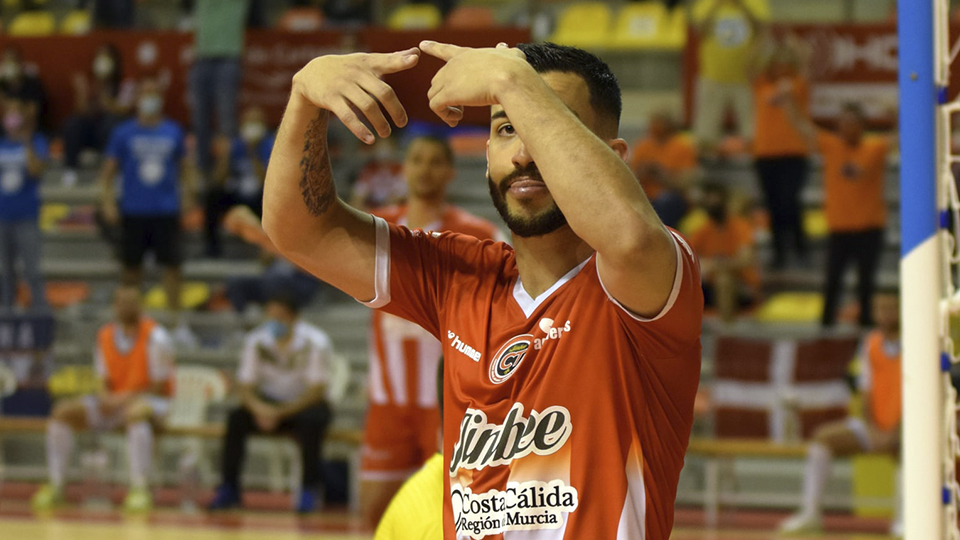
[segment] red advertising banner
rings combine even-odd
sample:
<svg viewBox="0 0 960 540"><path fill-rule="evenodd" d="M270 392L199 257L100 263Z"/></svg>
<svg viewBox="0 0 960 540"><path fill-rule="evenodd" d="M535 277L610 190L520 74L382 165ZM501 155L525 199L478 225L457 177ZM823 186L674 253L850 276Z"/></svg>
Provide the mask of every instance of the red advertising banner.
<svg viewBox="0 0 960 540"><path fill-rule="evenodd" d="M77 73L88 73L97 47L110 42L121 50L125 76L158 75L167 85L166 114L187 126L189 121L188 74L192 58L192 35L174 32L150 32L104 31L82 36L54 36L39 38L0 38L0 49L10 46L18 47L22 52L29 69L38 73L48 93L49 107L47 131L55 131L72 111L74 102L73 81ZM240 106L255 104L265 108L271 121L278 124L287 100L293 75L311 59L325 54L361 50L388 52L414 46L425 38L468 46L493 46L502 41L512 44L529 40L529 30L516 28L446 31L400 32L371 27L356 34L339 32L295 33L266 30L248 32L243 59L243 79L239 99ZM410 118L431 121L437 120L427 105L426 95L430 80L442 63L427 58L422 64L406 73L388 79L407 108ZM486 112L470 111L468 121L487 124Z"/></svg>

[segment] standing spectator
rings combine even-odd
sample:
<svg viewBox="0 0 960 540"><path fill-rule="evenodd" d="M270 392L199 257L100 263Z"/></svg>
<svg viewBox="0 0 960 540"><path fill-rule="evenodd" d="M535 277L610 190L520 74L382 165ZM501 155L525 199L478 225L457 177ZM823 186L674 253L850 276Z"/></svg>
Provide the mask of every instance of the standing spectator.
<svg viewBox="0 0 960 540"><path fill-rule="evenodd" d="M353 185L350 201L351 206L366 211L370 211L402 203L407 194L407 186L402 173L402 164L396 159L393 139L377 139L373 147L372 157L360 171Z"/></svg>
<svg viewBox="0 0 960 540"><path fill-rule="evenodd" d="M148 250L154 253L159 264L164 267L163 281L168 306L179 321L173 337L179 344L190 345L195 340L184 322L180 320L181 254L180 221L181 210L187 210L194 202L195 170L184 151L184 134L179 124L163 116L164 102L159 83L155 79L147 78L141 81L136 117L119 125L111 135L100 176L103 217L109 224L121 226L121 253L124 283L138 285L142 282L142 260ZM121 178L121 192L118 199L115 194L114 180L118 172Z"/></svg>
<svg viewBox="0 0 960 540"><path fill-rule="evenodd" d="M40 205L39 190L40 177L45 167L44 161L48 158L48 142L42 135L35 133L26 118L26 108L23 103L15 99L7 99L3 114L4 135L0 139L0 261L2 265L2 284L0 288L0 306L5 310L11 309L15 302L17 286L16 262L20 260L23 270L23 276L30 289L33 308L48 308L44 284L40 271L40 250L42 241L38 221Z"/></svg>
<svg viewBox="0 0 960 540"><path fill-rule="evenodd" d="M124 79L122 60L119 49L114 44L103 44L98 48L93 60L89 74L77 73L74 78L74 113L66 119L63 130L66 169L62 180L65 185L72 185L76 183L80 152L85 148L91 148L103 152L113 128L132 112L136 93L136 85L133 79Z"/></svg>
<svg viewBox="0 0 960 540"><path fill-rule="evenodd" d="M313 511L320 505L322 481L319 457L325 432L330 421L330 410L325 397L332 346L327 334L320 329L299 319L300 302L297 296L288 292L276 294L266 305L267 321L248 335L237 375L242 405L229 413L222 455L222 480L209 506L210 510L222 510L239 507L241 503L240 472L244 461L247 437L255 433L293 432L300 446L303 469L303 487L296 510L301 513Z"/></svg>
<svg viewBox="0 0 960 540"><path fill-rule="evenodd" d="M647 137L639 141L633 149L629 162L651 203L665 225L676 228L688 209L686 193L697 175L697 152L694 144L684 135L679 132L674 118L667 112L654 112L650 117Z"/></svg>
<svg viewBox="0 0 960 540"><path fill-rule="evenodd" d="M192 108L193 131L196 137L199 168L204 175L210 174L213 165L212 144L214 133L211 128L211 117L215 110L217 122L216 136L230 141L236 134L237 97L241 80L241 58L244 42L245 23L249 6L249 0L196 0L194 15L194 60L189 75L189 86Z"/></svg>
<svg viewBox="0 0 960 540"><path fill-rule="evenodd" d="M207 191L205 208L206 230L206 254L211 257L221 256L220 231L220 223L227 210L236 205L244 205L252 209L257 216L261 214L263 187L266 168L273 146L274 134L268 131L264 112L260 107L251 106L243 111L239 135L233 139L229 145L220 144L216 151L215 167L212 177L212 182Z"/></svg>
<svg viewBox="0 0 960 540"><path fill-rule="evenodd" d="M360 506L362 516L369 526L374 527L405 480L437 451L438 433L441 429L437 389L431 382L437 372L443 344L420 326L393 315L374 309L370 327L368 402L361 462ZM388 221L414 230L455 232L482 240L495 240L501 236L495 225L447 203L446 192L456 173L453 151L446 140L431 136L420 136L410 142L403 163L403 173L409 193L408 204L383 209L375 214Z"/></svg>
<svg viewBox="0 0 960 540"><path fill-rule="evenodd" d="M128 29L134 27L136 10L135 0L87 0L81 3L87 9L91 9L85 6L92 5L92 16L95 27L99 29Z"/></svg>
<svg viewBox="0 0 960 540"><path fill-rule="evenodd" d="M860 365L859 386L864 412L863 417L852 417L820 426L815 432L808 448L804 477L802 505L800 511L781 524L781 532L789 534L819 532L822 528L822 498L830 478L833 458L868 453L888 454L900 461L902 412L901 403L901 355L899 301L896 290L879 292L873 305L877 328L866 335L858 352L857 359ZM896 473L896 501L890 531L892 536L903 537L901 473L898 466Z"/></svg>
<svg viewBox="0 0 960 540"><path fill-rule="evenodd" d="M49 482L33 496L32 505L35 510L49 510L64 503L63 490L66 480L66 471L74 446L74 431L84 429L111 431L125 426L127 436L130 488L123 507L129 511L147 511L153 504L148 488L149 475L152 468L153 428L162 424L168 410L174 370L174 352L168 335L163 327L142 313L139 289L130 285L121 285L114 294L114 321L106 324L98 331L94 355L94 368L103 385L101 393L66 400L55 405L47 426L47 455Z"/></svg>
<svg viewBox="0 0 960 540"><path fill-rule="evenodd" d="M893 136L865 135L865 116L859 104L847 103L841 109L836 132L816 128L809 119L801 115L788 88L784 88L780 100L793 124L803 135L809 147L818 150L822 156L825 191L825 210L829 234L823 312L820 323L825 327L834 326L843 284L843 278L850 263L856 262L858 272L859 322L861 326L868 327L873 325L871 304L882 250L886 213L884 194L887 155L890 148L896 146Z"/></svg>
<svg viewBox="0 0 960 540"><path fill-rule="evenodd" d="M748 140L752 139L754 126L748 66L753 49L761 34L764 24L769 18L769 6L767 0L698 0L694 5L692 13L695 29L700 37L699 56L699 77L696 95L694 129L698 141L705 152L713 153L722 135L722 129L728 107L733 107L741 136Z"/></svg>
<svg viewBox="0 0 960 540"><path fill-rule="evenodd" d="M754 240L752 228L747 220L739 215L731 214L729 196L726 187L718 183L708 183L703 188L703 208L708 217L707 221L690 236L690 245L700 258L700 263L705 306L717 308L722 321L731 321L740 307L754 304L759 293L760 277L756 265Z"/></svg>
<svg viewBox="0 0 960 540"><path fill-rule="evenodd" d="M24 62L21 50L13 45L8 45L0 55L0 95L5 98L13 98L22 103L27 128L33 132L42 131L47 127L46 119L48 102L47 95L42 83L35 73L30 72Z"/></svg>
<svg viewBox="0 0 960 540"><path fill-rule="evenodd" d="M807 254L807 243L803 227L801 195L809 170L808 154L809 150L803 136L790 121L779 101L784 93L788 92L800 115L809 118L809 85L801 64L801 53L795 44L780 42L759 62L757 75L754 80L754 98L756 125L756 136L753 146L756 170L770 215L774 251L773 268L780 269L786 265L788 250L794 249L799 261L805 261Z"/></svg>

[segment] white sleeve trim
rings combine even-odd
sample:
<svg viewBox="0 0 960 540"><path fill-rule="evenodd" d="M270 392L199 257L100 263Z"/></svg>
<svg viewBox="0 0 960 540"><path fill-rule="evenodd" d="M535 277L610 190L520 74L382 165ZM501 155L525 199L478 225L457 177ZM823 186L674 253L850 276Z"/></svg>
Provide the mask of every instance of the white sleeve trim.
<svg viewBox="0 0 960 540"><path fill-rule="evenodd" d="M374 309L386 306L391 301L390 286L390 233L388 224L384 219L374 216L376 231L375 289L375 297L369 301L360 301L361 304Z"/></svg>
<svg viewBox="0 0 960 540"><path fill-rule="evenodd" d="M625 306L618 300L610 294L603 282L602 277L597 266L598 279L604 291L609 299L622 310L632 318L640 322L653 322L663 317L668 313L675 303L681 289L683 276L683 262L680 243L689 253L691 250L684 240L672 231L670 231L675 241L674 243L677 256L677 266L671 292L666 303L659 313L651 318L645 318L638 315Z"/></svg>

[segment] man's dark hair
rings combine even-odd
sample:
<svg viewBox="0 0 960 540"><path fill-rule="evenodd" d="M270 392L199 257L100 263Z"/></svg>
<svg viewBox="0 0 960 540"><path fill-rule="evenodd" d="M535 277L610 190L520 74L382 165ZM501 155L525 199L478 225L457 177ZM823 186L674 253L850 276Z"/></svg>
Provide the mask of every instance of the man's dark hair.
<svg viewBox="0 0 960 540"><path fill-rule="evenodd" d="M440 136L429 134L420 135L413 138L407 148L409 148L415 142L419 140L425 141L438 146L442 149L444 156L450 165L455 165L455 155L448 139Z"/></svg>
<svg viewBox="0 0 960 540"><path fill-rule="evenodd" d="M267 303L274 303L282 306L288 310L292 315L298 315L302 307L301 297L289 287L285 287L278 287L268 293Z"/></svg>
<svg viewBox="0 0 960 540"><path fill-rule="evenodd" d="M529 64L539 73L556 72L577 74L585 81L589 90L591 106L602 116L614 121L614 125L618 127L622 110L622 101L619 83L607 64L595 55L581 49L549 43L539 43L535 44L521 44L517 47L524 53Z"/></svg>

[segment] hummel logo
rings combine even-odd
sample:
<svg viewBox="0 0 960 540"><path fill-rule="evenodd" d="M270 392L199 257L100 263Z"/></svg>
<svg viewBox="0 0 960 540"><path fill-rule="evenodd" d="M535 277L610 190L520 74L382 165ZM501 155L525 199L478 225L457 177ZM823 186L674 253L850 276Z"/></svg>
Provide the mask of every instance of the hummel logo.
<svg viewBox="0 0 960 540"><path fill-rule="evenodd" d="M451 346L459 352L470 358L475 362L479 362L481 358L481 353L465 343L461 341L459 336L452 331L448 330L447 335L449 340L451 340Z"/></svg>

